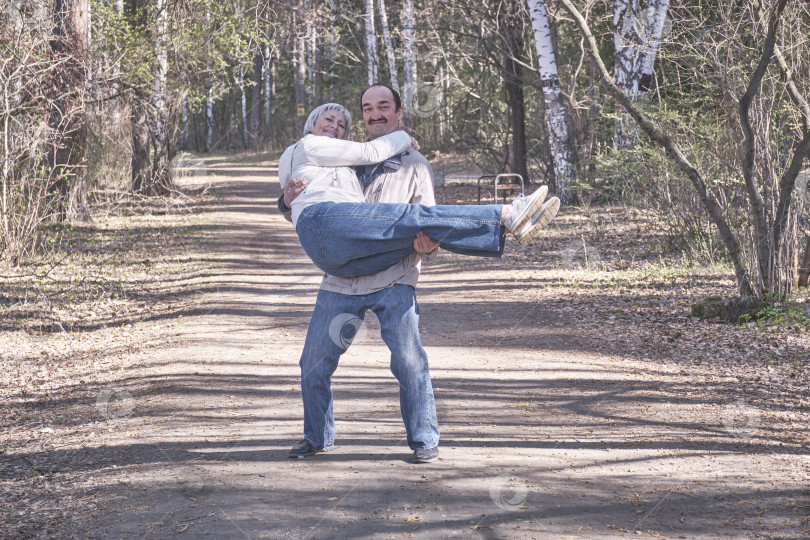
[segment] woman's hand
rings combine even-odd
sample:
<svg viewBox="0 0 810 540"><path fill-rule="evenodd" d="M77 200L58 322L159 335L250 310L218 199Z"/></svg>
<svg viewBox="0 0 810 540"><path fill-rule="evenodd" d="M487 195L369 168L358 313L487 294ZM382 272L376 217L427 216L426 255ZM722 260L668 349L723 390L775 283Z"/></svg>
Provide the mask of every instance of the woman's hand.
<svg viewBox="0 0 810 540"><path fill-rule="evenodd" d="M308 180L303 177L299 178L293 179L286 184L283 189L284 201L285 206L289 208L291 206L291 202L305 189L308 184Z"/></svg>
<svg viewBox="0 0 810 540"><path fill-rule="evenodd" d="M415 138L411 137L411 145L414 150L419 151L420 149L419 143L418 142Z"/></svg>

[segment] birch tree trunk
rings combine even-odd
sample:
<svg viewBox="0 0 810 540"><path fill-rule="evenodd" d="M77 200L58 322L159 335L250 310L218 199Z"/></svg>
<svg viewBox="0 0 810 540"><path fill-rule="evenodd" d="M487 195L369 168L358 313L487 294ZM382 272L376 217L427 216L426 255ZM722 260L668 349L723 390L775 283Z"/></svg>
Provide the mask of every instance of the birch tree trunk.
<svg viewBox="0 0 810 540"><path fill-rule="evenodd" d="M298 9L294 10L292 14L292 21L294 36L294 63L296 116L296 136L301 136L306 118L306 104L305 84L306 70L305 47L304 36L299 27L303 2L299 0L297 4Z"/></svg>
<svg viewBox="0 0 810 540"><path fill-rule="evenodd" d="M366 0L365 29L367 60L368 84L370 86L376 82L378 78L377 61L377 51L375 30L374 23L374 0Z"/></svg>
<svg viewBox="0 0 810 540"><path fill-rule="evenodd" d="M168 66L167 43L168 20L166 0L156 0L156 33L154 37L156 52L156 60L151 99L150 116L150 140L153 156L152 162L151 181L153 185L150 189L154 193L162 193L169 184L168 165L169 161L168 130L167 76Z"/></svg>
<svg viewBox="0 0 810 540"><path fill-rule="evenodd" d="M330 43L328 63L329 63L329 100L334 101L334 67L337 56L337 31L335 30L337 21L335 5L335 0L330 0L330 20L329 31Z"/></svg>
<svg viewBox="0 0 810 540"><path fill-rule="evenodd" d="M264 116L265 136L269 138L269 130L271 123L271 108L272 104L271 95L271 67L272 61L271 54L271 50L269 42L269 31L265 33L268 36L263 48L263 56L264 64L263 69L264 81Z"/></svg>
<svg viewBox="0 0 810 540"><path fill-rule="evenodd" d="M643 14L637 0L614 0L614 78L616 85L628 94L634 101L646 95L652 86L653 69L668 10L669 0L649 0ZM622 107L618 106L618 114L614 134L614 148L619 149L632 145L637 137L635 123Z"/></svg>
<svg viewBox="0 0 810 540"><path fill-rule="evenodd" d="M248 148L248 126L247 113L246 96L244 78L244 69L240 66L236 81L239 90L240 118L241 135L244 148Z"/></svg>
<svg viewBox="0 0 810 540"><path fill-rule="evenodd" d="M213 85L210 79L206 83L205 114L205 151L210 152L213 147L213 127L214 123L213 108ZM210 10L206 3L206 8L205 17L206 25L210 27ZM209 63L210 61L210 49L209 51Z"/></svg>
<svg viewBox="0 0 810 540"><path fill-rule="evenodd" d="M403 55L404 67L404 83L403 102L405 109L405 115L406 126L411 127L413 123L413 115L409 113L409 109L414 108L418 105L415 101L418 99L417 90L417 66L416 55L415 22L413 0L402 0Z"/></svg>
<svg viewBox="0 0 810 540"><path fill-rule="evenodd" d="M305 59L306 57L306 82L305 86L306 96L306 105L307 109L311 109L313 105L314 83L314 69L315 47L315 38L312 25L312 13L311 8L306 10L306 34L304 39L306 46Z"/></svg>
<svg viewBox="0 0 810 540"><path fill-rule="evenodd" d="M636 31L638 14L638 0L614 0L614 79L617 86L634 99L637 95L641 71L640 44L639 36ZM635 140L634 125L632 119L621 105L617 103L617 116L614 131L614 149L620 149L632 145Z"/></svg>
<svg viewBox="0 0 810 540"><path fill-rule="evenodd" d="M646 14L646 25L643 36L643 43L644 43L641 66L640 79L638 85L638 90L640 94L646 94L651 90L653 70L659 46L661 41L668 10L669 0L649 0L649 3Z"/></svg>
<svg viewBox="0 0 810 540"><path fill-rule="evenodd" d="M321 0L316 3L317 9L314 14L314 34L312 40L313 57L312 61L313 67L313 87L312 92L315 102L313 105L321 105L324 101L324 48L325 44L324 39L324 19L320 8Z"/></svg>
<svg viewBox="0 0 810 540"><path fill-rule="evenodd" d="M641 64L639 55L640 45L639 35L636 31L638 14L638 0L614 0L614 13L613 24L615 28L613 37L614 45L614 75L616 85L629 95L634 96L637 92Z"/></svg>
<svg viewBox="0 0 810 540"><path fill-rule="evenodd" d="M548 143L552 159L556 192L563 204L569 204L574 201L571 186L574 176L574 170L568 132L566 115L561 92L556 62L544 0L528 0L538 60L541 83L543 92Z"/></svg>
<svg viewBox="0 0 810 540"><path fill-rule="evenodd" d="M387 13L385 5L385 0L379 0L379 5L380 17L384 40L386 49L386 53L390 76L391 87L399 92L397 73L397 69L393 45L387 17Z"/></svg>

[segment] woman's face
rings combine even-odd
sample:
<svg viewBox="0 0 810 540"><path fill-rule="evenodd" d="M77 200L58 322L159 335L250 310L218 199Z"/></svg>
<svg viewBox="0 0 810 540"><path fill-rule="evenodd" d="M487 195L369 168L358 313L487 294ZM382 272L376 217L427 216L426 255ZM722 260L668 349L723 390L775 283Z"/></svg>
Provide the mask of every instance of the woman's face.
<svg viewBox="0 0 810 540"><path fill-rule="evenodd" d="M345 136L347 126L345 118L340 112L333 110L328 110L319 116L310 132L315 135L324 136L341 139Z"/></svg>

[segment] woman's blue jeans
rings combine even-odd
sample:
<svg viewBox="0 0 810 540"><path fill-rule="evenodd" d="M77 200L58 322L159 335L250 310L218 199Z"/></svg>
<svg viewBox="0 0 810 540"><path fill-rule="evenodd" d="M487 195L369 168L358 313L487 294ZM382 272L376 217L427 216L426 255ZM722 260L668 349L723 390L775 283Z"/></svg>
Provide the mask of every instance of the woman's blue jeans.
<svg viewBox="0 0 810 540"><path fill-rule="evenodd" d="M501 221L502 205L445 205L429 206L406 204L374 203L339 203L325 202L306 207L298 217L296 230L306 253L322 271L338 277L350 277L376 273L392 266L410 255L414 250L413 243L418 232L422 231L446 250L464 255L487 257L499 257L503 255L505 236Z"/></svg>

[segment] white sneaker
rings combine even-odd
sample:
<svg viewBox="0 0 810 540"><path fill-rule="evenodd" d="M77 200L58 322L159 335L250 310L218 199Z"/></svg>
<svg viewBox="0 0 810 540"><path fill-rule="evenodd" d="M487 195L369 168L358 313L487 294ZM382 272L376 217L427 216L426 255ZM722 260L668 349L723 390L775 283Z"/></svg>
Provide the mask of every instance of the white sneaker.
<svg viewBox="0 0 810 540"><path fill-rule="evenodd" d="M504 223L504 227L513 233L519 230L529 219L539 209L546 197L548 190L547 185L543 185L534 192L528 196L520 196L510 204L511 210L509 216Z"/></svg>
<svg viewBox="0 0 810 540"><path fill-rule="evenodd" d="M524 226L519 232L512 232L518 243L523 244L533 237L541 230L546 227L551 220L555 217L560 207L560 198L553 197L544 203Z"/></svg>

